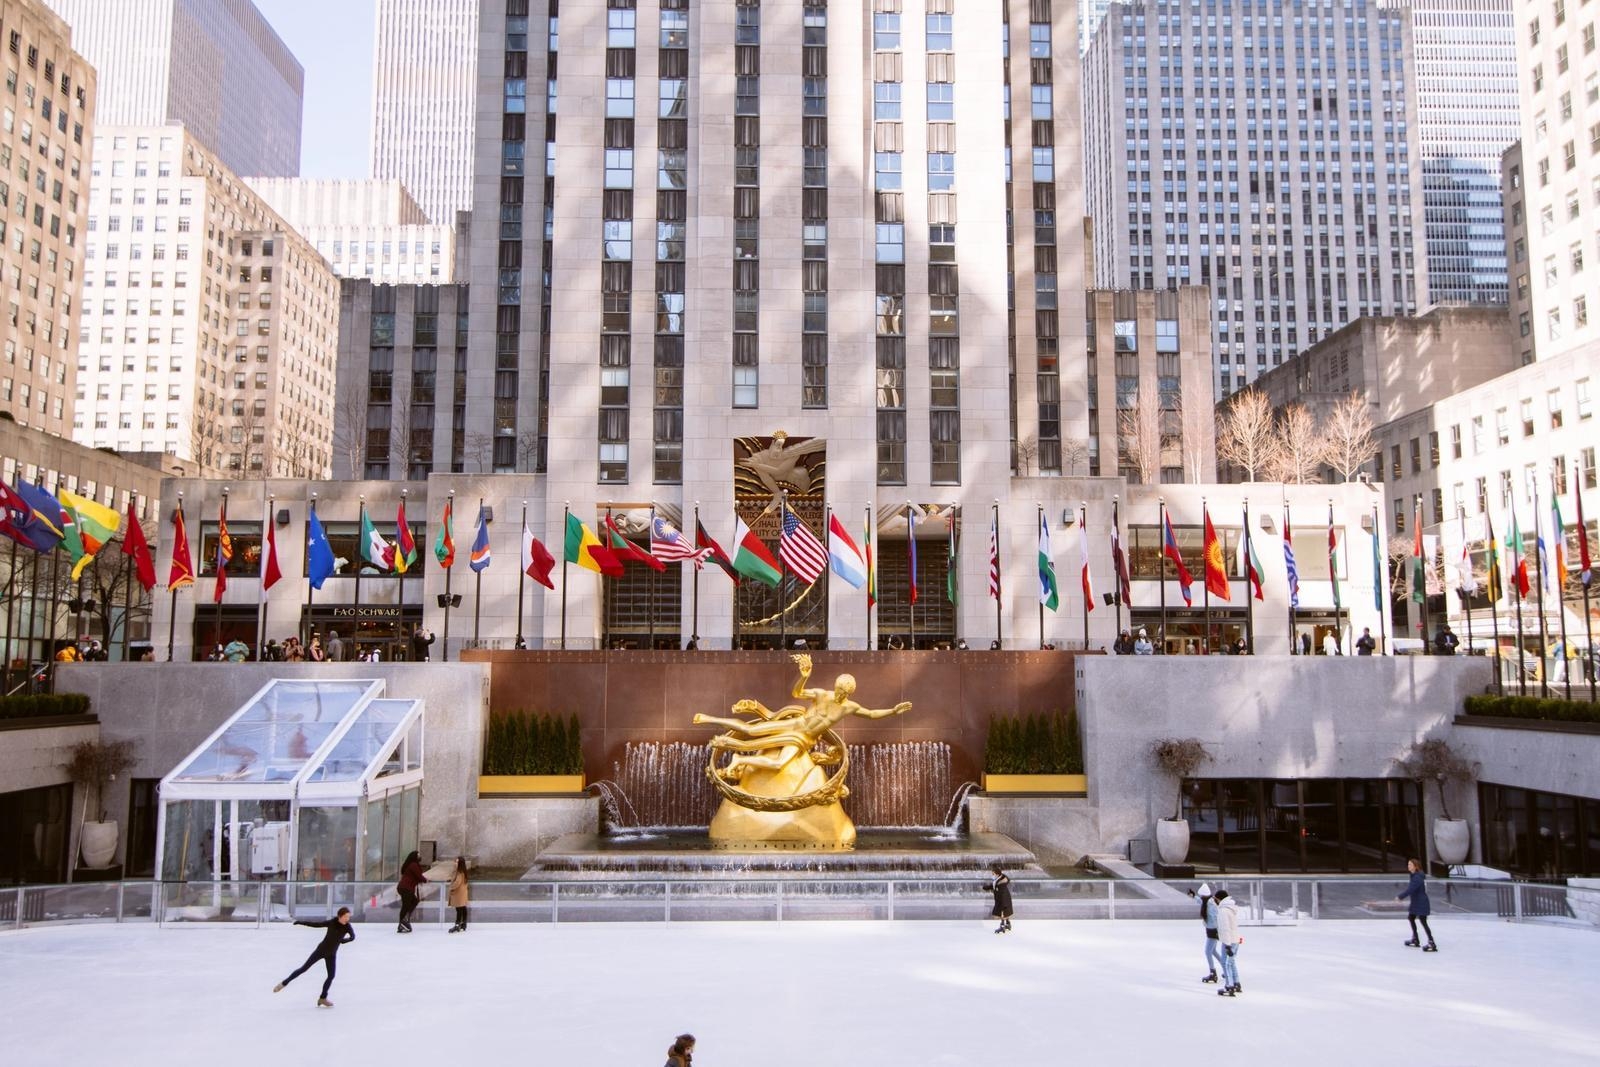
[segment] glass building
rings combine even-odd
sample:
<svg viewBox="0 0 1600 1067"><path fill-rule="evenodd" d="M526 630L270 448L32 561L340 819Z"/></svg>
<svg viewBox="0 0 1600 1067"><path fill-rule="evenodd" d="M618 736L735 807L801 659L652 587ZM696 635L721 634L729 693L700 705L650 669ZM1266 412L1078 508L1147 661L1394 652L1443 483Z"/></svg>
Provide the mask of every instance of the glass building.
<svg viewBox="0 0 1600 1067"><path fill-rule="evenodd" d="M387 880L396 876L402 856L416 847L423 766L423 702L384 698L381 680L299 681L275 680L268 683L160 783L157 851L162 881L230 882Z"/></svg>

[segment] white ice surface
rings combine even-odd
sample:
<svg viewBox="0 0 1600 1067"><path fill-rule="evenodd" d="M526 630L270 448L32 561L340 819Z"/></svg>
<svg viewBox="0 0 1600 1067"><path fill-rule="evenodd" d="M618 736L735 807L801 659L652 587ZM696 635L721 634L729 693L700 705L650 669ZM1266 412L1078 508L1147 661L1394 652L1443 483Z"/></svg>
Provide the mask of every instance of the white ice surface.
<svg viewBox="0 0 1600 1067"><path fill-rule="evenodd" d="M656 1067L675 1033L695 1032L699 1067L925 1067L929 1065L1197 1064L1384 1065L1591 1065L1600 1064L1600 935L1590 930L1437 919L1438 954L1402 947L1403 922L1327 921L1294 927L1246 928L1239 973L1246 993L1229 1001L1196 980L1204 973L1199 923L1139 921L1019 922L1014 933L997 937L988 922L885 922L476 925L464 936L429 925L406 937L383 925L359 925L358 940L341 950L332 1011L314 1009L321 965L277 996L270 988L312 950L319 933L285 925L240 928L89 925L29 929L0 936L0 1062L7 1065L215 1065L549 1064Z"/></svg>

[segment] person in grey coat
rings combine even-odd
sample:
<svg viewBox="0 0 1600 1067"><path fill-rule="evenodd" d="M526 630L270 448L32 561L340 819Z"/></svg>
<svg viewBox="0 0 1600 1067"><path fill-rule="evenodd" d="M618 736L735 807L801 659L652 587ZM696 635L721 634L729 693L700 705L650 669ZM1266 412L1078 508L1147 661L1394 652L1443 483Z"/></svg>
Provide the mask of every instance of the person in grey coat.
<svg viewBox="0 0 1600 1067"><path fill-rule="evenodd" d="M343 662L345 658L345 649L344 642L339 636L336 630L330 630L328 641L326 645L327 660L331 662Z"/></svg>
<svg viewBox="0 0 1600 1067"><path fill-rule="evenodd" d="M1411 930L1411 939L1404 943L1409 947L1419 947L1417 926L1420 921L1428 939L1423 952L1438 952L1428 921L1431 910L1431 904L1426 888L1424 874L1419 860L1412 858L1407 863L1409 878L1408 886L1395 898L1409 900L1408 919Z"/></svg>

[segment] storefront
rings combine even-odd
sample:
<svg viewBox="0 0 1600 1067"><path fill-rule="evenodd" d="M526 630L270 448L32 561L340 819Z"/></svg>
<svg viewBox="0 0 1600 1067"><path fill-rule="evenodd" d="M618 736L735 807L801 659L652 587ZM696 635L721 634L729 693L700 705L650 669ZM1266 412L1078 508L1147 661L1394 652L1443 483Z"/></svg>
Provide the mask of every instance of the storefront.
<svg viewBox="0 0 1600 1067"><path fill-rule="evenodd" d="M1299 872L1404 872L1407 858L1423 856L1422 818L1415 783L1399 779L1197 779L1184 782L1183 811L1191 829L1190 862L1205 871L1278 873Z"/></svg>
<svg viewBox="0 0 1600 1067"><path fill-rule="evenodd" d="M405 661L412 658L411 636L422 623L423 611L421 604L395 605L312 604L307 617L308 625L305 629L319 637L325 648L335 631L344 644L346 659L355 660L358 655L376 652L382 662Z"/></svg>
<svg viewBox="0 0 1600 1067"><path fill-rule="evenodd" d="M1525 877L1542 880L1600 876L1600 800L1482 783L1479 787L1483 853L1487 865Z"/></svg>

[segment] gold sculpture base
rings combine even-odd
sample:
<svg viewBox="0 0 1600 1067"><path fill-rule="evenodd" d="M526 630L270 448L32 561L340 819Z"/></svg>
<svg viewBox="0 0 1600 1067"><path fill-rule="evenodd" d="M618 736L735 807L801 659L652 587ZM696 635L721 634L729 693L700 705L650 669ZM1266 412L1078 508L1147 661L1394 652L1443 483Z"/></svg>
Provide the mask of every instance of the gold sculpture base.
<svg viewBox="0 0 1600 1067"><path fill-rule="evenodd" d="M789 811L761 811L724 799L720 804L708 828L712 844L725 847L740 846L839 849L854 848L857 828L839 803L816 804ZM748 772L740 783L740 789L753 796L779 798L808 793L821 787L829 776L806 754L802 754L776 770L759 769Z"/></svg>

